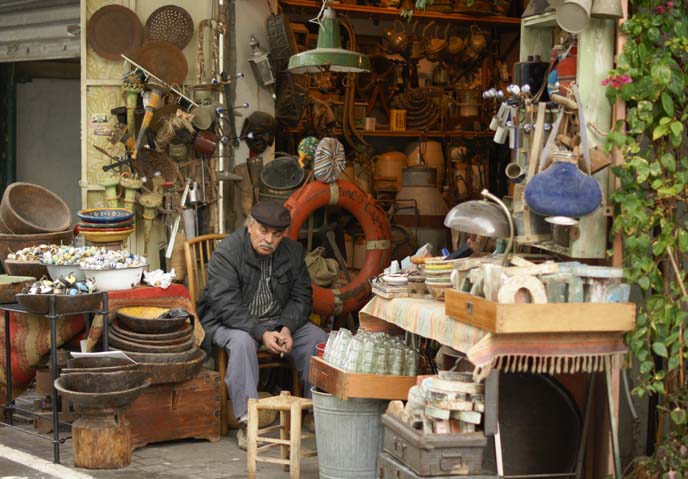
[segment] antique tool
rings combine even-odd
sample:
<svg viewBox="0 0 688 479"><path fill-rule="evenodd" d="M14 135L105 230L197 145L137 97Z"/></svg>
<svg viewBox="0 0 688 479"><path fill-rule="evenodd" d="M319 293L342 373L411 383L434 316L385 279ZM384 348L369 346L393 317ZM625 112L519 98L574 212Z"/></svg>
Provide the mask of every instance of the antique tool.
<svg viewBox="0 0 688 479"><path fill-rule="evenodd" d="M120 185L125 189L124 200L124 207L133 213L135 210L134 206L136 202L136 192L142 188L143 184L142 180L136 176L132 176L127 173L122 173L120 180Z"/></svg>
<svg viewBox="0 0 688 479"><path fill-rule="evenodd" d="M184 9L175 5L165 5L153 11L146 21L144 33L146 41L165 41L170 43L183 50L188 44L192 38L194 30L193 20L190 14Z"/></svg>
<svg viewBox="0 0 688 479"><path fill-rule="evenodd" d="M224 99L227 111L231 112L228 121L230 125L231 137L231 143L234 148L238 148L240 143L237 136L236 123L231 103L232 99L231 84L228 73L224 70L221 74L221 78L223 83L224 95Z"/></svg>
<svg viewBox="0 0 688 479"><path fill-rule="evenodd" d="M143 28L140 21L135 12L121 5L107 5L96 11L89 19L87 25L87 37L88 45L100 56L108 60L119 61L122 54L129 54L141 46L143 39Z"/></svg>
<svg viewBox="0 0 688 479"><path fill-rule="evenodd" d="M165 257L169 260L172 256L173 251L175 242L177 237L181 220L181 214L179 214L175 220L171 233L167 248L165 253ZM185 187L181 197L179 205L182 206L186 203L187 197L188 197L191 184L191 179L187 178Z"/></svg>
<svg viewBox="0 0 688 479"><path fill-rule="evenodd" d="M197 103L187 96L181 91L179 89L175 88L174 84L171 84L158 76L154 73L131 58L123 54L120 56L126 61L133 65L137 69L143 72L147 78L149 77L154 79L169 88L170 90L193 106L199 106ZM184 73L184 78L186 75Z"/></svg>
<svg viewBox="0 0 688 479"><path fill-rule="evenodd" d="M149 126L153 118L153 114L159 105L162 97L168 90L166 85L153 80L148 80L148 86L152 93L148 103L145 108L146 111L144 116L134 150L132 153L132 159L136 160Z"/></svg>
<svg viewBox="0 0 688 479"><path fill-rule="evenodd" d="M118 201L117 186L119 185L120 179L119 175L114 174L110 173L107 173L98 175L98 183L105 188L105 202L108 207L118 207Z"/></svg>
<svg viewBox="0 0 688 479"><path fill-rule="evenodd" d="M213 19L205 19L200 22L198 27L197 60L197 84L202 85L207 83L208 79L206 75L206 61L204 51L204 42L205 29L209 30L212 36L210 43L212 48L211 55L211 63L210 82L217 82L221 68L220 65L219 55L220 35L226 35L226 29L223 23Z"/></svg>
<svg viewBox="0 0 688 479"><path fill-rule="evenodd" d="M168 85L182 85L188 73L188 66L186 58L182 51L170 43L162 41L153 41L145 43L142 47L132 54L133 59L148 72L153 74L156 78Z"/></svg>
<svg viewBox="0 0 688 479"><path fill-rule="evenodd" d="M126 122L129 135L133 137L135 136L135 113L139 95L144 91L144 86L141 80L137 74L131 73L124 78L123 85L123 89L126 99Z"/></svg>
<svg viewBox="0 0 688 479"><path fill-rule="evenodd" d="M162 205L162 194L155 192L147 192L141 195L138 202L144 207L143 217L144 219L144 248L148 255L148 248L152 227L153 221L157 215L158 210Z"/></svg>

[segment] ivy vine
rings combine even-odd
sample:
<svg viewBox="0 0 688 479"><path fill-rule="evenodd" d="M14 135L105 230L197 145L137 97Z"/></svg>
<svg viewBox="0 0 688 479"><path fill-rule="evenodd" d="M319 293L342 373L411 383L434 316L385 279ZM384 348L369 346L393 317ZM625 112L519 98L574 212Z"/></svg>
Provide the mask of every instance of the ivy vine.
<svg viewBox="0 0 688 479"><path fill-rule="evenodd" d="M688 478L688 454L686 428L688 404L685 388L688 335L688 299L684 267L688 250L688 215L686 209L688 190L688 142L684 125L688 116L686 105L686 89L688 85L688 10L685 2L646 0L630 0L634 14L623 24L621 31L626 37L625 47L619 57L616 68L604 82L607 97L613 105L619 98L627 102L626 122L618 121L608 136L608 146L619 148L625 161L613 170L621 186L610 196L617 209L612 232L624 235L625 279L643 290L646 299L640 306L635 330L628 334L627 342L639 365L640 381L634 391L637 395L658 394L660 412L670 414L672 429L653 458L646 466L659 477L671 479ZM667 457L675 458L677 462L668 461Z"/></svg>

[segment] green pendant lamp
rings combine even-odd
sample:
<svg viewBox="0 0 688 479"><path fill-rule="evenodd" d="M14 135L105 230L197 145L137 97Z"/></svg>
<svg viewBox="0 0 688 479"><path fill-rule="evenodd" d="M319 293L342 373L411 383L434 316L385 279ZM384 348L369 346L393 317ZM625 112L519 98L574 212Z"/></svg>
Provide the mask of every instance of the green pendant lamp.
<svg viewBox="0 0 688 479"><path fill-rule="evenodd" d="M317 45L315 49L299 53L291 56L288 65L288 71L298 74L309 73L319 73L324 71L341 72L351 72L356 73L369 71L370 65L368 57L359 53L341 48L340 26L333 8L324 4L324 10L319 20L312 20L319 24Z"/></svg>

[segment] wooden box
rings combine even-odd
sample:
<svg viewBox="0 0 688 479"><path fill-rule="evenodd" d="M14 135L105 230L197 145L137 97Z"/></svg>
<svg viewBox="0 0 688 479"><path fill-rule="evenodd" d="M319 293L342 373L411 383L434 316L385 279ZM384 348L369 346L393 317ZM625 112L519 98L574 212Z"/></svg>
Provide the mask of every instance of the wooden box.
<svg viewBox="0 0 688 479"><path fill-rule="evenodd" d="M487 438L483 432L440 434L424 434L418 430L414 429L392 416L384 414L381 419L385 428L383 450L408 467L419 476L448 476L477 474L482 471L483 454L487 443Z"/></svg>
<svg viewBox="0 0 688 479"><path fill-rule="evenodd" d="M632 330L635 324L636 306L632 303L595 303L501 304L476 296L448 288L445 294L445 310L447 315L461 322L484 329L490 332L503 334L516 333L572 333L595 332L620 332Z"/></svg>
<svg viewBox="0 0 688 479"><path fill-rule="evenodd" d="M356 398L362 398L392 400L407 400L409 389L416 384L416 376L401 376L353 373L338 368L326 362L322 358L314 356L311 359L309 374L309 382L314 386L341 399Z"/></svg>
<svg viewBox="0 0 688 479"><path fill-rule="evenodd" d="M207 439L212 442L220 440L220 388L225 386L217 372L204 369L194 378L182 383L155 384L147 388L125 413L131 427L131 444L134 449L150 443L187 438Z"/></svg>

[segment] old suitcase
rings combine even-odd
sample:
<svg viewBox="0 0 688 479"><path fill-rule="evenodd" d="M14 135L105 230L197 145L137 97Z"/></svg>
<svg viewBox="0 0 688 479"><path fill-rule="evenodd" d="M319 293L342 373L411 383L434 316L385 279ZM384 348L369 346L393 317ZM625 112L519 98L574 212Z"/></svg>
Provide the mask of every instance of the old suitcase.
<svg viewBox="0 0 688 479"><path fill-rule="evenodd" d="M220 391L223 384L218 373L203 368L196 377L182 383L155 384L149 387L131 406L125 414L131 425L131 442L134 449L150 443L187 438L207 439L212 442L220 440Z"/></svg>
<svg viewBox="0 0 688 479"><path fill-rule="evenodd" d="M378 457L378 479L421 479L424 477L418 475L413 471L390 455L382 451ZM446 475L442 476L434 476L433 479L499 479L499 476L489 475Z"/></svg>
<svg viewBox="0 0 688 479"><path fill-rule="evenodd" d="M386 414L381 417L385 429L383 450L400 461L414 472L420 476L438 476L473 475L481 473L484 449L487 443L487 439L483 432L452 434L424 434L420 431L414 429L392 416Z"/></svg>

